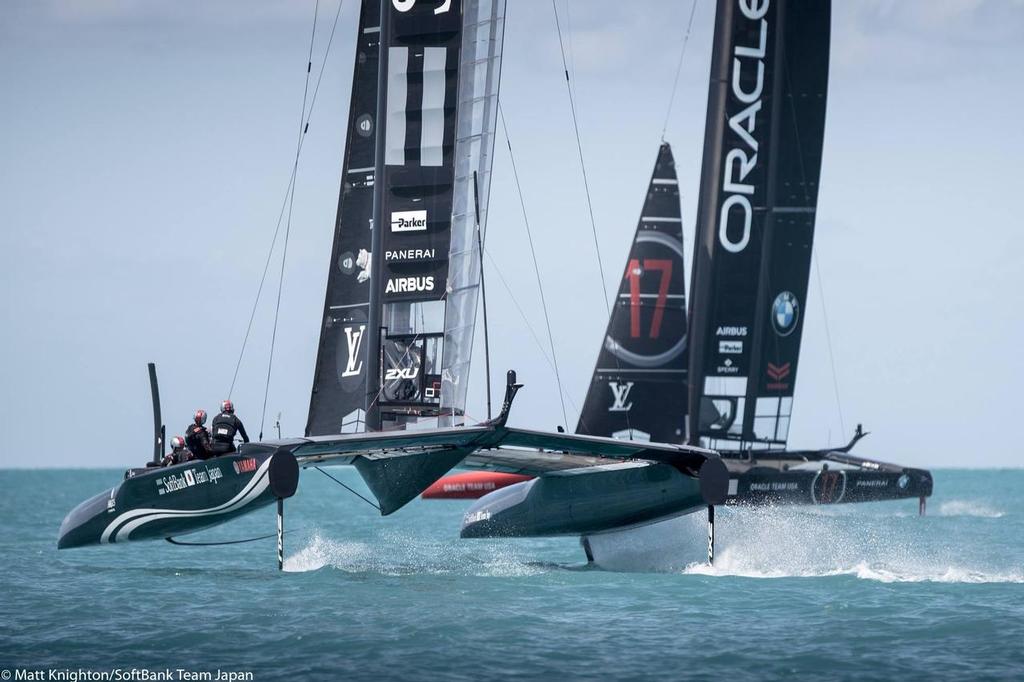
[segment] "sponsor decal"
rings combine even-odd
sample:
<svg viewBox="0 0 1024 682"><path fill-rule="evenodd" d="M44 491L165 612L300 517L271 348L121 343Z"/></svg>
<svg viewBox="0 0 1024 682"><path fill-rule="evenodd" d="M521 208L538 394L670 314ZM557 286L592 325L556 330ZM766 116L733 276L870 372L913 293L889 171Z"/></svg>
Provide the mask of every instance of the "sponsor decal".
<svg viewBox="0 0 1024 682"><path fill-rule="evenodd" d="M622 383L618 382L609 382L608 385L613 395L613 404L607 410L611 412L628 412L633 405L632 401L627 402L629 394L635 383L631 381Z"/></svg>
<svg viewBox="0 0 1024 682"><path fill-rule="evenodd" d="M739 337L744 337L748 335L748 326L719 326L716 331L716 336Z"/></svg>
<svg viewBox="0 0 1024 682"><path fill-rule="evenodd" d="M749 36L753 44L735 46L733 52L730 98L731 108L740 108L728 118L728 126L742 142L726 153L723 165L723 193L725 197L720 208L718 236L722 248L732 253L741 253L750 242L753 211L750 199L756 188L746 179L757 166L759 142L754 136L757 131L757 115L762 109L762 97L764 86L765 60L769 26L765 17L770 5L768 1L755 3L748 0L739 0L739 12L751 23L740 27L740 34ZM753 85L747 90L740 84L744 73L754 73ZM742 21L737 14L737 22Z"/></svg>
<svg viewBox="0 0 1024 682"><path fill-rule="evenodd" d="M464 523L467 524L483 521L488 521L491 517L491 513L487 510L481 510L476 512L470 513L465 516Z"/></svg>
<svg viewBox="0 0 1024 682"><path fill-rule="evenodd" d="M485 481L481 482L449 483L443 483L443 491L447 493L460 493L468 491L485 492L496 490L497 486L495 482L491 481Z"/></svg>
<svg viewBox="0 0 1024 682"><path fill-rule="evenodd" d="M338 266L342 273L346 275L351 275L358 269L357 280L358 283L363 283L369 280L371 269L371 253L364 249L359 249L358 253L354 255L350 252L345 252L339 257Z"/></svg>
<svg viewBox="0 0 1024 682"><path fill-rule="evenodd" d="M181 474L169 474L156 479L159 495L174 492L198 485L203 485L211 483L217 484L223 477L223 473L219 467L204 466L204 468L188 469Z"/></svg>
<svg viewBox="0 0 1024 682"><path fill-rule="evenodd" d="M772 381L766 383L766 389L771 390L785 390L789 388L790 384L782 381L791 375L791 363L787 362L779 365L769 362L767 366L766 372L768 376Z"/></svg>
<svg viewBox="0 0 1024 682"><path fill-rule="evenodd" d="M356 119L356 132L362 137L366 138L373 134L373 117L369 114L363 114Z"/></svg>
<svg viewBox="0 0 1024 682"><path fill-rule="evenodd" d="M345 370L341 373L341 377L358 376L361 372L363 364L359 354L362 341L365 333L366 325L362 324L357 327L353 326L348 326L343 328L347 345L347 357Z"/></svg>
<svg viewBox="0 0 1024 682"><path fill-rule="evenodd" d="M726 358L721 365L717 366L717 373L721 375L722 374L738 374L740 368L736 366L731 358Z"/></svg>
<svg viewBox="0 0 1024 682"><path fill-rule="evenodd" d="M905 490L908 486L910 481L910 477L904 473L899 477L897 481L897 485L901 490Z"/></svg>
<svg viewBox="0 0 1024 682"><path fill-rule="evenodd" d="M399 232L427 231L427 210L416 210L414 211L395 211L391 213L391 232Z"/></svg>
<svg viewBox="0 0 1024 682"><path fill-rule="evenodd" d="M790 482L776 481L774 482L754 482L749 485L749 490L759 492L769 492L792 491L799 490L800 487L798 482Z"/></svg>
<svg viewBox="0 0 1024 682"><path fill-rule="evenodd" d="M409 276L405 277L390 278L386 284L385 293L403 293L430 292L434 290L434 276Z"/></svg>
<svg viewBox="0 0 1024 682"><path fill-rule="evenodd" d="M415 5L418 0L392 0L395 9L400 12L409 12ZM439 7L434 9L434 14L437 15L447 13L451 7L451 0L442 0Z"/></svg>
<svg viewBox="0 0 1024 682"><path fill-rule="evenodd" d="M783 291L777 295L772 304L771 317L774 330L780 336L787 336L793 332L797 325L799 317L799 304L795 295L791 292L787 291Z"/></svg>
<svg viewBox="0 0 1024 682"><path fill-rule="evenodd" d="M435 260L435 249L398 249L394 250L385 250L385 259L389 261L412 261Z"/></svg>
<svg viewBox="0 0 1024 682"><path fill-rule="evenodd" d="M419 368L417 367L410 367L406 368L391 368L386 370L385 375L385 381L393 381L405 379L410 380L414 379L418 376Z"/></svg>
<svg viewBox="0 0 1024 682"><path fill-rule="evenodd" d="M877 488L887 487L889 481L882 479L868 479L866 480L858 480L856 483L856 487L860 487Z"/></svg>
<svg viewBox="0 0 1024 682"><path fill-rule="evenodd" d="M719 354L743 354L743 341L724 341L719 341Z"/></svg>
<svg viewBox="0 0 1024 682"><path fill-rule="evenodd" d="M841 501L845 493L846 487L846 476L844 471L835 471L821 470L816 475L811 484L811 501L815 504L837 503Z"/></svg>
<svg viewBox="0 0 1024 682"><path fill-rule="evenodd" d="M238 474L247 473L255 471L258 467L258 463L256 459L252 458L246 458L233 462L233 467L237 475Z"/></svg>
<svg viewBox="0 0 1024 682"><path fill-rule="evenodd" d="M424 390L424 397L429 400L439 399L441 394L441 380L433 380Z"/></svg>

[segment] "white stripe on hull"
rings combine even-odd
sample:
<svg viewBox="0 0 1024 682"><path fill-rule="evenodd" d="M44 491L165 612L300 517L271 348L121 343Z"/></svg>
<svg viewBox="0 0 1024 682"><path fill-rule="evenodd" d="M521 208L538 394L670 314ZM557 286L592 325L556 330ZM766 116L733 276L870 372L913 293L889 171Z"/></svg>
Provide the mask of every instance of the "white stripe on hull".
<svg viewBox="0 0 1024 682"><path fill-rule="evenodd" d="M196 510L175 510L151 508L130 510L120 515L109 524L101 535L100 542L104 544L128 539L131 532L143 524L153 520L178 517L187 518L224 514L246 505L264 492L269 485L268 469L271 458L267 458L243 489L229 501L215 507ZM115 534L113 541L110 537L121 524L126 524Z"/></svg>

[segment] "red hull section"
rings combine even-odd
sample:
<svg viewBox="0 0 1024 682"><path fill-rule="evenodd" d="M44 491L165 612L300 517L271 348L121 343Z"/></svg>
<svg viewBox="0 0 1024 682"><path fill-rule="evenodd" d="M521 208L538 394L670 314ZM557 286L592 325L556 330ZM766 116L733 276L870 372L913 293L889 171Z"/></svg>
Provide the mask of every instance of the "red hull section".
<svg viewBox="0 0 1024 682"><path fill-rule="evenodd" d="M492 472L466 472L445 477L437 481L421 494L423 499L477 499L495 490L517 483L529 480L534 477L524 475Z"/></svg>

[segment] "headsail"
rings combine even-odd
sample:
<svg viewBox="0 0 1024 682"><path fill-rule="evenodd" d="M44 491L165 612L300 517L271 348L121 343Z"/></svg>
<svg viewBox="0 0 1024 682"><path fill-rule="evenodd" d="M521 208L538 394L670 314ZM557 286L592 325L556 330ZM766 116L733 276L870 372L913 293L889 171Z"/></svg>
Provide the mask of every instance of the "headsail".
<svg viewBox="0 0 1024 682"><path fill-rule="evenodd" d="M342 249L342 253L355 254L360 276L370 275L356 311L333 332L329 312L322 337L307 434L340 433L342 424L357 423L358 430L401 427L422 417L441 417L442 424L460 420L464 411L480 268L474 233L477 222L475 194L479 196L479 225L484 226L493 147L505 0L364 0L360 30L380 37L372 69L359 84L354 82L349 144L361 133L362 109L370 110L369 209L353 223L345 223L351 191L344 183L335 249L379 215L379 233L366 232L364 250ZM356 81L365 65L361 53L357 53ZM351 174L350 152L346 152L346 177ZM333 301L329 284L328 312Z"/></svg>
<svg viewBox="0 0 1024 682"><path fill-rule="evenodd" d="M807 291L824 130L830 38L830 2L718 0L691 294L690 417L688 421L690 442L705 438L716 448L783 446L787 440Z"/></svg>
<svg viewBox="0 0 1024 682"><path fill-rule="evenodd" d="M683 240L679 189L671 147L664 142L660 148L635 235L577 429L577 433L653 440L659 442L674 443L683 442L687 400L686 313Z"/></svg>

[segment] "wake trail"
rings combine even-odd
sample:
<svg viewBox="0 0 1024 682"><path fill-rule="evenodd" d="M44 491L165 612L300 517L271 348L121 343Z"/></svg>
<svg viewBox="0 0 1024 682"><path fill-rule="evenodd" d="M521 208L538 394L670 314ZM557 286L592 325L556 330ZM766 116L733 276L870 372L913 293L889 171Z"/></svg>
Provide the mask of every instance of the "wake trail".
<svg viewBox="0 0 1024 682"><path fill-rule="evenodd" d="M390 576L415 575L446 575L451 574L487 577L517 577L541 574L562 567L554 563L525 560L512 544L484 545L462 541L427 541L401 533L389 533L384 543L378 538L371 542L335 540L316 530L303 548L285 560L284 570L288 572L313 572L325 569L336 569L347 573L374 574Z"/></svg>
<svg viewBox="0 0 1024 682"><path fill-rule="evenodd" d="M628 531L591 536L591 546L598 564L607 570L677 572L687 575L752 578L828 578L843 576L884 583L1024 583L1024 566L1014 564L1012 558L996 552L984 537L971 535L971 525L950 517L965 516L999 518L1003 513L976 503L953 502L937 517L845 514L831 509L801 508L728 509L719 517L715 566L709 566L704 559L705 515L696 514Z"/></svg>

